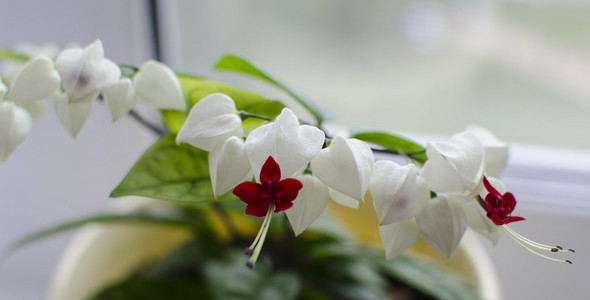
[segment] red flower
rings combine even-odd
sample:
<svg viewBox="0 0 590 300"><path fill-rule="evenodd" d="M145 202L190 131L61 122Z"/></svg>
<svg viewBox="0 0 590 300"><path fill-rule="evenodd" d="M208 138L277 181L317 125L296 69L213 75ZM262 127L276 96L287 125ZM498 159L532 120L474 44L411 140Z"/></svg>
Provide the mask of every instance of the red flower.
<svg viewBox="0 0 590 300"><path fill-rule="evenodd" d="M504 225L513 222L517 221L526 220L522 217L516 216L511 216L512 211L513 211L516 204L516 201L514 197L511 193L500 194L489 182L484 175L483 182L485 187L488 192L485 198L485 202L481 203L482 207L487 211L487 217L491 219L496 225ZM482 201L481 197L479 201Z"/></svg>
<svg viewBox="0 0 590 300"><path fill-rule="evenodd" d="M299 191L302 187L302 183L298 179L289 178L280 181L281 175L280 167L270 155L261 169L260 178L260 183L250 182L245 182L240 184L234 188L233 193L244 202L247 204L245 213L253 216L262 217L266 215L272 203L274 206L274 212L279 212L290 208Z"/></svg>

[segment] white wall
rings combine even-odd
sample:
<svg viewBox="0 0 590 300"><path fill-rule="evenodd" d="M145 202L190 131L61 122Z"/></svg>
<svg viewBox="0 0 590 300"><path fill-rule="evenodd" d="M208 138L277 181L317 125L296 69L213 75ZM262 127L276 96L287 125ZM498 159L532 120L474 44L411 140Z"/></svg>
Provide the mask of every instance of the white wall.
<svg viewBox="0 0 590 300"><path fill-rule="evenodd" d="M130 167L152 140L153 136L126 117L115 124L111 123L110 116L101 103L95 103L92 113L76 141L67 133L56 118L52 99L48 103L47 116L34 121L31 135L17 150L7 163L0 165L0 248L6 247L9 243L26 234L67 220L102 211L110 201L108 196ZM105 56L117 62L137 65L152 55L149 24L146 1L89 1L67 0L50 1L38 0L0 0L0 47L10 47L20 42L44 43L57 42L61 48L74 41L84 45L101 38L105 49ZM65 235L58 238L49 239L15 253L0 265L0 299L43 299L55 264L69 236Z"/></svg>

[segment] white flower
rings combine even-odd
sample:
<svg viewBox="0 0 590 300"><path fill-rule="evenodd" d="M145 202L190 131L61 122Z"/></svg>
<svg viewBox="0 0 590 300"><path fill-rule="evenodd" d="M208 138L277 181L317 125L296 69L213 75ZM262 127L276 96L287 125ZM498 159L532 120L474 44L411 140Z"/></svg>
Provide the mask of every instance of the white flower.
<svg viewBox="0 0 590 300"><path fill-rule="evenodd" d="M229 137L234 136L241 137L243 134L243 130L240 117L238 116L234 102L229 96L219 93L215 93L207 96L195 104L191 110L185 122L179 132L176 139L177 143L185 142L206 151L211 151L219 145L224 143Z"/></svg>
<svg viewBox="0 0 590 300"><path fill-rule="evenodd" d="M215 148L209 155L209 166L212 185L215 197L218 197L233 188L240 183L246 180L252 176L251 169L244 145L243 139L233 136L226 140L223 144Z"/></svg>
<svg viewBox="0 0 590 300"><path fill-rule="evenodd" d="M399 255L412 246L417 242L420 236L420 230L414 217L408 220L396 223L385 225L379 225L379 231L385 250L387 259L392 259Z"/></svg>
<svg viewBox="0 0 590 300"><path fill-rule="evenodd" d="M178 79L173 71L166 65L157 61L149 60L143 64L133 78L133 83L137 96L140 101L153 106L159 109L170 109L182 111L186 110L186 103Z"/></svg>
<svg viewBox="0 0 590 300"><path fill-rule="evenodd" d="M322 149L316 157L311 162L311 168L314 175L321 181L337 191L341 193L357 200L362 201L368 187L374 162L373 152L367 144L357 139L345 139L338 136L332 142L328 148Z"/></svg>
<svg viewBox="0 0 590 300"><path fill-rule="evenodd" d="M53 61L48 56L38 56L28 61L19 71L14 80L6 97L12 101L19 102L30 102L45 99L53 96L58 91L60 82L60 77L56 69Z"/></svg>
<svg viewBox="0 0 590 300"><path fill-rule="evenodd" d="M132 109L136 102L135 91L132 84L131 80L128 78L122 78L116 82L105 88L104 87L103 94L104 102L112 116L113 122L117 121L120 118L126 114Z"/></svg>
<svg viewBox="0 0 590 300"><path fill-rule="evenodd" d="M84 98L78 99L78 101L70 102L68 97L65 93L55 98L56 114L60 122L73 137L76 138L79 132L91 113L92 105L98 94L98 92L88 95Z"/></svg>
<svg viewBox="0 0 590 300"><path fill-rule="evenodd" d="M100 90L107 86L111 85L119 79L121 73L119 68L116 64L109 60L104 58L104 50L101 42L98 40L83 49L68 49L63 51L57 58L57 68L62 80L63 87L68 98L68 102L87 101L91 95L97 96Z"/></svg>
<svg viewBox="0 0 590 300"><path fill-rule="evenodd" d="M430 189L438 193L455 193L467 196L474 196L478 194L482 186L483 170L483 147L475 135L467 132L462 132L451 137L450 141L428 142L426 152L428 159L425 164L422 171L422 176L428 183Z"/></svg>
<svg viewBox="0 0 590 300"><path fill-rule="evenodd" d="M252 131L246 140L246 148L252 169L257 181L263 165L271 155L280 166L281 170L281 178L290 178L294 177L304 169L307 165L320 151L325 139L325 135L323 131L315 127L307 125L300 125L298 120L294 113L289 109L285 108L274 122L259 127Z"/></svg>
<svg viewBox="0 0 590 300"><path fill-rule="evenodd" d="M412 164L400 166L391 161L377 161L374 166L373 175L371 178L370 191L377 214L381 225L385 225L404 221L412 218L418 215L425 207L429 199L430 194L427 184L418 174L417 168Z"/></svg>
<svg viewBox="0 0 590 300"><path fill-rule="evenodd" d="M7 160L15 149L26 139L31 129L32 123L32 119L29 113L24 109L17 106L12 102L6 101L0 99L0 158L3 162ZM0 81L0 94L2 94L5 89L4 85Z"/></svg>
<svg viewBox="0 0 590 300"><path fill-rule="evenodd" d="M422 213L416 217L417 222L424 239L436 249L440 253L447 258L452 257L466 229L467 225L466 217L463 211L461 202L450 199L443 195L439 196L429 201Z"/></svg>
<svg viewBox="0 0 590 300"><path fill-rule="evenodd" d="M483 147L484 153L484 172L486 176L499 178L507 163L508 155L508 146L506 142L501 141L489 131L484 128L476 126L469 126L465 131L474 135L479 140Z"/></svg>
<svg viewBox="0 0 590 300"><path fill-rule="evenodd" d="M299 235L313 223L324 211L329 201L330 196L329 194L328 187L318 179L311 175L304 175L297 178L304 185L293 202L293 206L285 211L295 235Z"/></svg>
<svg viewBox="0 0 590 300"><path fill-rule="evenodd" d="M420 233L415 217L421 213L428 203L429 197L429 191L426 183L418 174L417 168L413 164L400 166L391 161L378 161L374 165L369 188L371 197L380 222L379 230L386 252L387 259L390 259L400 254L411 246L418 240Z"/></svg>

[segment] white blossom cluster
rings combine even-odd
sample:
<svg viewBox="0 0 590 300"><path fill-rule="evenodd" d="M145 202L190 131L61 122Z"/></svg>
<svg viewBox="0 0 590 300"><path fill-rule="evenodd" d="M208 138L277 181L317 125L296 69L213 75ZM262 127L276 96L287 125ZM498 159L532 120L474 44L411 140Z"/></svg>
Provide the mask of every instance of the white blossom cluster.
<svg viewBox="0 0 590 300"><path fill-rule="evenodd" d="M43 52L34 56L22 65L11 65L0 80L0 159L6 161L13 152L27 137L32 127L32 119L30 111L31 103L38 103L50 98L55 98L55 111L60 122L73 137L77 136L90 114L93 102L102 92L102 97L111 114L114 122L129 112L138 100L160 109L186 110L186 104L177 78L172 70L164 64L151 60L144 63L131 77L122 75L121 68L109 59L105 58L102 43L98 40L84 48L73 48L67 49L58 54L55 59Z"/></svg>
<svg viewBox="0 0 590 300"><path fill-rule="evenodd" d="M538 253L530 248L554 252L574 250L534 242L509 229L505 224L525 218L510 216L517 202L511 193L505 193L499 178L507 162L508 146L482 127L471 127L445 141L428 142L426 146L427 159L423 166L412 164L400 165L388 160L375 161L372 147L363 141L342 136L328 137L320 127L303 124L291 110L286 108L273 120L247 133L243 130L242 119L233 100L227 95L215 93L200 100L193 106L176 138L177 143L186 143L209 152L208 162L214 197L219 197L254 177L258 183L266 163L271 160L279 170L271 181L280 184L280 180L297 181L297 190L284 208L295 234L300 235L324 212L330 199L342 205L357 207L364 203L372 203L380 223L379 232L388 258L393 258L413 245L422 237L445 257L453 256L467 226L496 243L501 229L527 250L551 260L572 263L568 260L553 259ZM89 116L94 100L101 98L115 121L130 111L138 100L159 109L186 111L186 103L177 76L168 66L155 61L147 61L140 68L121 67L105 57L101 41L96 41L85 48L68 48L53 58L47 54L34 55L24 64L11 66L0 82L0 159L5 161L26 138L32 127L32 105L54 97L57 117L68 132L75 138ZM259 198L269 199L281 193L267 183ZM255 262L262 244L257 238L253 244L256 250L251 263ZM260 200L247 193L258 193L258 187L252 187L256 190L242 189L254 201ZM272 209L268 209L268 216L272 216Z"/></svg>
<svg viewBox="0 0 590 300"><path fill-rule="evenodd" d="M482 188L482 179L485 173L488 178L498 177L506 164L507 156L507 145L482 128L470 128L446 141L428 143L426 152L428 159L422 169L414 164L400 165L388 160L375 161L372 149L367 143L356 139L337 136L330 140L329 146L325 147L326 137L323 131L311 125L301 125L296 115L286 107L273 122L259 127L250 132L245 139L240 117L232 99L226 95L217 93L203 98L192 108L186 121L177 136L177 143L185 142L209 152L209 166L214 193L217 198L253 176L258 180L263 165L270 155L275 159L281 170L281 179L296 178L302 182L303 187L286 213L296 235L301 233L322 214L331 198L338 203L355 207L364 202L365 198L371 197L380 222L380 233L388 258L393 258L413 245L421 236L446 257L452 256L468 226L481 233L494 242L498 239L498 227L487 217L477 201ZM496 187L500 184L497 179L492 179ZM437 194L431 200L431 191Z"/></svg>

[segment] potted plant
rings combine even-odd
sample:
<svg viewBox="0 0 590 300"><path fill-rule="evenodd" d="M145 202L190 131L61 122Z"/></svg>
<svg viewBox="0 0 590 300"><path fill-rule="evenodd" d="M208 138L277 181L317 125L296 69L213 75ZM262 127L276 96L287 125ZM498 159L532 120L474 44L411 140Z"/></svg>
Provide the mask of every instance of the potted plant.
<svg viewBox="0 0 590 300"><path fill-rule="evenodd" d="M190 299L379 299L410 296L449 299L473 299L479 296L499 298L496 283L478 292L472 288L483 276L469 282L444 271L449 266L462 267L467 278L479 273L474 265L490 271L489 263L476 246L458 247L468 226L494 243L503 232L529 251L553 261L572 262L550 256L556 252L570 252L574 250L537 243L512 230L507 224L525 220L513 213L517 202L498 179L507 161L508 146L482 127L470 127L447 140L428 142L425 146L391 133L367 131L341 135L330 131L321 112L311 103L251 63L237 56L223 56L215 67L254 76L286 92L309 116L309 120L300 118L282 102L194 75L176 74L161 62L149 61L140 66L118 65L104 57L103 45L98 40L87 47L63 50L57 57L34 56L3 50L0 55L15 64L0 87L0 155L5 161L27 136L33 121L23 104L55 98L57 116L71 136L77 137L96 100L104 102L115 121L127 114L159 136L109 196L113 197L139 196L157 200L142 200L125 213L110 213L72 221L23 238L10 251L49 235L90 223L102 223L86 228L66 254L55 281L54 299ZM160 111L162 123L150 121L132 109L138 100ZM448 260L457 255L459 262L442 263L424 260L426 243Z"/></svg>

